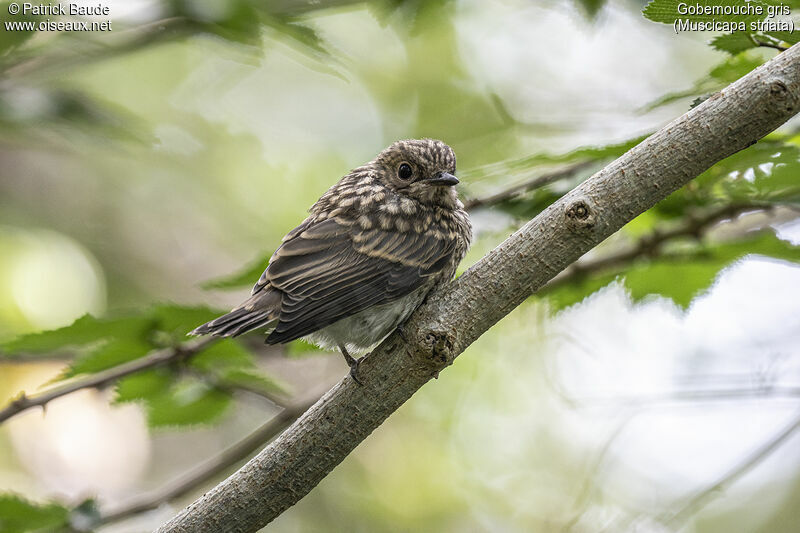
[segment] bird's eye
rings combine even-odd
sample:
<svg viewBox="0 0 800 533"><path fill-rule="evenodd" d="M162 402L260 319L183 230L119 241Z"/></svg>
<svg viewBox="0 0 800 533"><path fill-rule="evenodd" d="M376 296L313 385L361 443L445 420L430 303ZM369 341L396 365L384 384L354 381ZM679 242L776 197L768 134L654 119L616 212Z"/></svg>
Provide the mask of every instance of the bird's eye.
<svg viewBox="0 0 800 533"><path fill-rule="evenodd" d="M411 178L413 174L413 171L410 165L406 163L402 163L398 169L398 177L403 180L407 180Z"/></svg>

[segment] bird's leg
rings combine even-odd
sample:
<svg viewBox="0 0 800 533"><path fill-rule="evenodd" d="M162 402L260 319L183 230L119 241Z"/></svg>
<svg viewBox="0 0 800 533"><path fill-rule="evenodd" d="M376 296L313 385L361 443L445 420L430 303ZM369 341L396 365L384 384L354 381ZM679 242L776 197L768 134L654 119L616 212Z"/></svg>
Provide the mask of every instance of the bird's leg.
<svg viewBox="0 0 800 533"><path fill-rule="evenodd" d="M404 322L400 324L399 324L396 329L397 332L404 342L408 343L408 339L405 333L405 322Z"/></svg>
<svg viewBox="0 0 800 533"><path fill-rule="evenodd" d="M350 374L354 381L358 384L363 386L363 383L358 376L358 370L360 363L364 357L356 359L351 356L348 352L343 344L339 344L339 349L346 361L350 368Z"/></svg>

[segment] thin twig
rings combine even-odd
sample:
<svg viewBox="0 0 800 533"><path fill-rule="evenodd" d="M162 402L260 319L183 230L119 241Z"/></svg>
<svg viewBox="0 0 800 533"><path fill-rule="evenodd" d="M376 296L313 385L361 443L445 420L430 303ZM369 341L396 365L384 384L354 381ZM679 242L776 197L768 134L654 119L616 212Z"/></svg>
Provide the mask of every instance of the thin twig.
<svg viewBox="0 0 800 533"><path fill-rule="evenodd" d="M782 430L761 446L740 463L722 476L716 481L692 497L685 506L664 520L668 524L676 526L697 512L723 491L755 467L774 452L787 440L800 429L800 414Z"/></svg>
<svg viewBox="0 0 800 533"><path fill-rule="evenodd" d="M231 394L237 392L246 392L260 397L268 401L275 406L281 407L285 404L286 398L280 391L271 392L262 387L240 382L234 382L208 372L201 371L187 367L181 371L196 377L205 383L223 392Z"/></svg>
<svg viewBox="0 0 800 533"><path fill-rule="evenodd" d="M667 392L662 394L606 398L590 398L570 399L570 404L580 408L609 407L630 407L638 409L644 406L650 406L663 403L690 402L736 401L749 399L784 398L800 398L800 386L762 386L712 390L694 390Z"/></svg>
<svg viewBox="0 0 800 533"><path fill-rule="evenodd" d="M525 181L485 197L467 199L464 203L466 210L487 206L492 206L525 193L545 186L559 180L571 177L579 171L595 163L592 159L576 163L548 173L537 175Z"/></svg>
<svg viewBox="0 0 800 533"><path fill-rule="evenodd" d="M208 481L213 479L261 448L295 420L319 399L314 400L286 408L274 417L241 440L200 465L153 491L139 496L101 516L96 526L118 521L157 508L162 505L190 493Z"/></svg>
<svg viewBox="0 0 800 533"><path fill-rule="evenodd" d="M0 411L0 424L26 410L39 406L43 407L51 401L82 389L95 388L101 387L129 375L143 370L161 366L182 358L190 357L198 353L218 339L212 338L204 338L185 343L179 346L156 350L145 356L91 375L81 378L32 396L27 396L23 393L6 407Z"/></svg>
<svg viewBox="0 0 800 533"><path fill-rule="evenodd" d="M691 217L684 223L668 230L656 229L648 235L641 237L635 245L626 249L595 259L581 260L576 262L550 281L539 294L585 275L618 268L640 257L647 255L653 257L658 256L663 245L669 241L684 237L699 237L709 229L723 220L732 219L745 212L752 211L766 211L774 207L770 205L747 203L749 204L730 204L713 209L699 216Z"/></svg>
<svg viewBox="0 0 800 533"><path fill-rule="evenodd" d="M783 46L771 43L763 42L759 41L757 46L770 48L778 50L782 52L788 50L788 48Z"/></svg>
<svg viewBox="0 0 800 533"><path fill-rule="evenodd" d="M789 49L779 44L781 41L772 37L767 35L762 35L770 41L764 41L757 39L754 35L750 34L750 40L755 44L760 47L764 47L771 48L778 50L782 52Z"/></svg>

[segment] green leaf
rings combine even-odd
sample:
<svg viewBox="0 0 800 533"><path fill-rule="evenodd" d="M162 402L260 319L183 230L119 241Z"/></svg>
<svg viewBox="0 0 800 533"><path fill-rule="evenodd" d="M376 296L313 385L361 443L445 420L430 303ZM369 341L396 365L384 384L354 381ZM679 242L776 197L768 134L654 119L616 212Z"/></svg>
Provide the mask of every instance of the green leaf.
<svg viewBox="0 0 800 533"><path fill-rule="evenodd" d="M186 340L186 334L198 326L219 316L223 312L203 306L190 307L173 304L163 304L154 307L148 312L155 324L155 328L159 335L161 344L172 344Z"/></svg>
<svg viewBox="0 0 800 533"><path fill-rule="evenodd" d="M765 32L765 35L772 37L789 45L793 45L800 42L800 33L796 32L780 31L776 31L772 32Z"/></svg>
<svg viewBox="0 0 800 533"><path fill-rule="evenodd" d="M700 22L709 22L715 20L719 22L748 22L756 20L764 20L767 16L767 8L765 4L757 0L751 0L747 2L740 0L694 0L690 2L683 0L653 0L643 9L643 15L651 21L669 24L673 24L676 19L687 19ZM679 12L680 4L691 7L698 6L715 8L719 9L719 13L690 15ZM729 11L735 11L749 4L754 7L753 11L757 12L757 8L761 8L761 14L724 14L725 8L733 8Z"/></svg>
<svg viewBox="0 0 800 533"><path fill-rule="evenodd" d="M602 9L606 2L606 0L576 0L576 1L590 19L594 19L601 9Z"/></svg>
<svg viewBox="0 0 800 533"><path fill-rule="evenodd" d="M285 388L279 382L264 374L253 370L237 368L232 368L219 373L221 383L227 386L255 391L259 391L264 394L274 394L284 392Z"/></svg>
<svg viewBox="0 0 800 533"><path fill-rule="evenodd" d="M9 14L9 9L10 1L2 1L0 4L0 25L2 25L2 31L0 31L0 57L20 46L33 36L36 32L36 26L42 18L34 15L21 13L15 15ZM23 2L17 2L19 6ZM33 24L33 30L29 27ZM10 27L14 28L12 31Z"/></svg>
<svg viewBox="0 0 800 533"><path fill-rule="evenodd" d="M730 57L713 68L708 76L697 81L694 86L684 90L669 93L644 106L642 110L646 112L688 97L705 96L718 91L747 74L766 60L756 53L745 52L734 57Z"/></svg>
<svg viewBox="0 0 800 533"><path fill-rule="evenodd" d="M724 85L732 83L744 76L762 64L766 60L754 54L742 54L731 58L713 68L710 72L710 77Z"/></svg>
<svg viewBox="0 0 800 533"><path fill-rule="evenodd" d="M120 403L139 401L160 396L168 392L170 384L174 377L174 373L170 369L162 368L156 368L131 375L121 379L117 384L115 402Z"/></svg>
<svg viewBox="0 0 800 533"><path fill-rule="evenodd" d="M721 161L696 178L695 183L705 191L708 197L714 199L769 202L792 202L800 199L800 180L796 179L800 171L800 146L777 139L765 139Z"/></svg>
<svg viewBox="0 0 800 533"><path fill-rule="evenodd" d="M74 359L67 370L63 373L60 379L64 379L83 374L96 373L143 356L153 349L152 345L143 338L130 338L120 337L101 342L94 348L86 351ZM143 330L141 335L146 336L148 330Z"/></svg>
<svg viewBox="0 0 800 533"><path fill-rule="evenodd" d="M0 494L0 530L4 533L14 533L56 531L67 527L69 518L69 510L57 504L34 504L14 494Z"/></svg>
<svg viewBox="0 0 800 533"><path fill-rule="evenodd" d="M260 257L239 271L233 274L210 280L202 284L202 288L207 289L237 289L246 286L254 286L266 268L272 254Z"/></svg>
<svg viewBox="0 0 800 533"><path fill-rule="evenodd" d="M758 47L757 43L752 38L750 33L746 32L737 31L727 34L719 35L710 41L710 45L715 49L735 55L748 49Z"/></svg>
<svg viewBox="0 0 800 533"><path fill-rule="evenodd" d="M119 403L137 402L142 404L147 414L149 425L155 428L169 426L182 426L214 423L231 405L231 394L214 387L200 379L192 377L183 377L177 378L175 373L167 369L154 369L127 377L119 381L116 390L117 396L115 401Z"/></svg>
<svg viewBox="0 0 800 533"><path fill-rule="evenodd" d="M107 338L124 337L137 337L151 323L147 317L125 317L110 319L100 319L87 314L78 319L70 325L62 328L36 333L21 336L2 345L2 350L6 352L27 352L40 353L78 347L97 342Z"/></svg>
<svg viewBox="0 0 800 533"><path fill-rule="evenodd" d="M201 353L191 359L190 364L193 368L203 372L214 372L232 369L233 368L255 368L255 362L252 353L247 350L236 340L228 338L229 339L222 339L207 348Z"/></svg>
<svg viewBox="0 0 800 533"><path fill-rule="evenodd" d="M709 288L722 270L734 262L750 255L758 255L800 263L800 248L777 238L772 231L765 230L742 240L703 246L695 245L688 251L658 257L654 260L641 260L622 272L601 273L541 292L547 299L554 312L580 301L618 278L630 294L633 300L638 301L654 295L669 298L683 308L687 308L694 298Z"/></svg>
<svg viewBox="0 0 800 533"><path fill-rule="evenodd" d="M192 378L185 378L173 383L165 393L149 398L146 403L149 423L151 427L182 426L212 423L221 417L231 404L231 395L212 387L200 380Z"/></svg>
<svg viewBox="0 0 800 533"><path fill-rule="evenodd" d="M149 424L153 427L191 425L212 423L222 415L229 406L233 390L240 387L267 394L281 392L282 388L276 381L259 371L252 354L234 339L222 339L204 350L186 362L186 367L163 367L131 375L119 381L116 388L116 403L141 402L147 412ZM195 371L190 375L183 375L184 368Z"/></svg>

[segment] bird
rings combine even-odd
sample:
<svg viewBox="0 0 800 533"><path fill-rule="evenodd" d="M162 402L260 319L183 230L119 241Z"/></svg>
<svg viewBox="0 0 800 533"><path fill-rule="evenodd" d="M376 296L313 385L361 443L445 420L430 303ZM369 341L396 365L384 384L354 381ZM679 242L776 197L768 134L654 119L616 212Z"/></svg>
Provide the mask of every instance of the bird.
<svg viewBox="0 0 800 533"><path fill-rule="evenodd" d="M253 330L264 330L266 344L280 344L303 338L325 349L340 351L350 368L350 376L361 385L358 368L362 358L353 357L367 352L404 323L433 288L452 280L472 241L472 229L469 217L457 195L456 158L454 150L442 141L431 139L396 140L371 161L354 169L329 188L309 210L309 216L283 238L248 299L228 313L196 328L189 334L235 337Z"/></svg>

